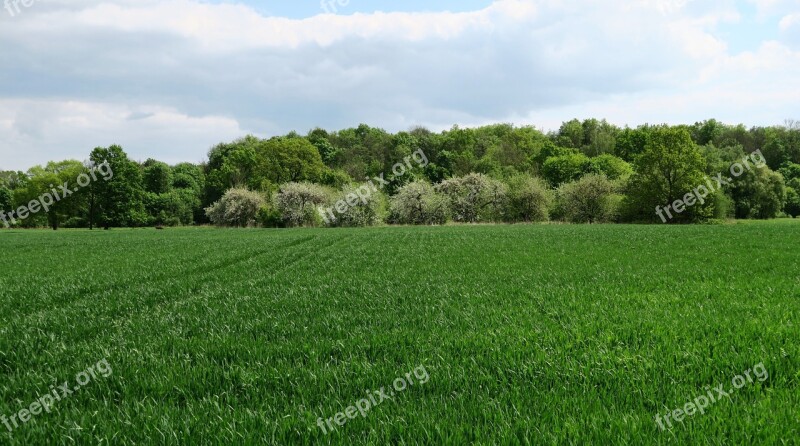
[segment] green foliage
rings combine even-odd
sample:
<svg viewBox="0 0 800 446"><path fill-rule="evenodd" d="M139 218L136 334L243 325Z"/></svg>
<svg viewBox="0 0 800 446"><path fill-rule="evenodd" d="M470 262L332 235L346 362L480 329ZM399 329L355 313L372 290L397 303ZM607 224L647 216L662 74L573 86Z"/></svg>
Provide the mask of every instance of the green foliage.
<svg viewBox="0 0 800 446"><path fill-rule="evenodd" d="M794 218L800 215L800 194L797 189L790 187L786 187L786 203L784 208L784 212L788 215Z"/></svg>
<svg viewBox="0 0 800 446"><path fill-rule="evenodd" d="M243 138L230 143L221 143L211 149L208 156L209 160L206 166L205 173L206 177L204 205L216 202L229 188L258 187L258 179L253 176L253 169L256 164L256 147L261 141L250 134Z"/></svg>
<svg viewBox="0 0 800 446"><path fill-rule="evenodd" d="M357 128L351 128L327 134L327 140L336 149L327 165L332 168L344 170L349 176L355 179L360 179L377 175L381 173L388 173L393 163L397 162L398 158L394 152L397 147L397 143L389 133L382 129L373 128L361 123Z"/></svg>
<svg viewBox="0 0 800 446"><path fill-rule="evenodd" d="M584 143L581 149L584 153L590 156L599 156L605 154L611 154L614 152L616 143L616 136L619 132L619 129L604 120L600 121L596 119L588 119L583 122L582 126L584 131Z"/></svg>
<svg viewBox="0 0 800 446"><path fill-rule="evenodd" d="M576 223L601 223L612 222L618 219L622 197L617 192L613 183L603 175L589 174L574 182L562 185L557 192L557 207L558 213L564 220Z"/></svg>
<svg viewBox="0 0 800 446"><path fill-rule="evenodd" d="M522 221L523 222L534 222L547 221L549 218L549 211L553 203L554 195L547 184L542 180L526 174L519 174L508 179L508 200L505 215L506 220L512 222Z"/></svg>
<svg viewBox="0 0 800 446"><path fill-rule="evenodd" d="M779 174L772 171L767 167L763 167L745 171L743 175L736 179L731 186L731 194L735 204L735 217L742 219L753 218L764 219L775 218L784 207L787 197L783 177Z"/></svg>
<svg viewBox="0 0 800 446"><path fill-rule="evenodd" d="M544 163L541 170L544 178L554 187L577 180L587 173L592 168L592 164L589 158L585 155L581 153L570 154L548 158Z"/></svg>
<svg viewBox="0 0 800 446"><path fill-rule="evenodd" d="M143 166L143 176L144 190L147 192L157 194L163 194L169 192L172 187L172 169L165 163L153 160L154 159L148 159Z"/></svg>
<svg viewBox="0 0 800 446"><path fill-rule="evenodd" d="M576 119L570 121L563 123L558 132L554 137L554 142L560 146L570 148L577 149L588 156L595 156L613 153L616 145L616 137L620 130L604 120L600 121L596 119L588 119L582 122Z"/></svg>
<svg viewBox="0 0 800 446"><path fill-rule="evenodd" d="M713 219L718 220L724 220L736 217L735 216L735 204L732 198L726 193L722 192L718 192L713 194L709 197L712 201L713 215Z"/></svg>
<svg viewBox="0 0 800 446"><path fill-rule="evenodd" d="M216 202L206 209L206 213L211 222L218 226L241 227L250 227L255 226L258 220L260 210L265 206L266 202L261 193L239 188L234 188L227 191L220 200Z"/></svg>
<svg viewBox="0 0 800 446"><path fill-rule="evenodd" d="M309 132L307 138L312 145L317 149L323 162L327 164L330 164L336 156L336 148L330 143L328 132L321 128L317 128Z"/></svg>
<svg viewBox="0 0 800 446"><path fill-rule="evenodd" d="M144 191L141 170L136 163L128 159L127 155L119 146L113 145L107 148L100 147L93 150L89 158L95 167L105 163L113 174L109 179L99 178L91 183L89 189L92 196L92 210L90 210L90 222L96 216L98 224L105 228L114 227L130 227L141 226L147 223L147 217L142 200Z"/></svg>
<svg viewBox="0 0 800 446"><path fill-rule="evenodd" d="M800 127L795 123L789 123L792 124L782 127L772 127L764 130L764 141L761 150L765 157L768 165L771 169L776 170L787 163L800 164Z"/></svg>
<svg viewBox="0 0 800 446"><path fill-rule="evenodd" d="M251 183L257 183L262 190L269 190L271 185L277 185L290 182L318 182L326 168L318 151L307 139L299 137L292 138L284 137L263 141L257 145L257 151L256 166Z"/></svg>
<svg viewBox="0 0 800 446"><path fill-rule="evenodd" d="M172 167L172 187L176 193L182 199L181 208L187 207L191 209L192 217L188 223L183 217L184 213L180 212L181 216L176 217L184 224L190 224L196 222L201 223L206 222L206 215L203 208L203 201L205 186L205 176L202 167L191 163L181 163Z"/></svg>
<svg viewBox="0 0 800 446"><path fill-rule="evenodd" d="M159 194L145 191L144 198L145 207L150 217L149 224L169 226L186 225L191 225L193 221L195 208L200 207L200 200L198 195L191 189L174 189L168 192Z"/></svg>
<svg viewBox="0 0 800 446"><path fill-rule="evenodd" d="M172 187L179 189L190 189L194 191L199 195L204 190L205 176L202 167L191 163L181 163L172 167L172 172L171 176L172 180Z"/></svg>
<svg viewBox="0 0 800 446"><path fill-rule="evenodd" d="M50 198L44 201L53 203L46 209L42 208L38 213L32 215L21 223L26 227L32 227L48 225L54 229L58 229L62 221L69 218L69 216L80 212L84 206L86 193L75 186L78 176L87 171L81 162L69 160L60 162L51 162L44 166L35 166L27 172L27 180L24 186L18 188L14 193L16 207L27 206L34 200L41 201L45 195ZM70 192L69 196L60 187L66 183Z"/></svg>
<svg viewBox="0 0 800 446"><path fill-rule="evenodd" d="M574 119L570 121L562 123L556 138L556 143L560 146L576 149L580 149L584 143L584 130L583 126L579 120Z"/></svg>
<svg viewBox="0 0 800 446"><path fill-rule="evenodd" d="M24 172L10 171L0 171L0 187L6 188L12 192L19 188L23 187L28 183L28 178Z"/></svg>
<svg viewBox="0 0 800 446"><path fill-rule="evenodd" d="M625 180L633 174L633 169L631 165L622 159L609 154L603 154L596 157L589 159L588 166L588 172L601 174L612 180Z"/></svg>
<svg viewBox="0 0 800 446"><path fill-rule="evenodd" d="M397 193L390 200L390 214L389 221L396 224L417 225L440 225L446 223L449 218L450 213L448 197L438 192L435 188L425 181L415 181L400 188Z"/></svg>
<svg viewBox="0 0 800 446"><path fill-rule="evenodd" d="M120 147L95 150L93 161L115 156L119 177L107 185L94 183L46 213L36 214L22 223L28 227L49 225L57 227L67 220L92 226L138 226L148 224L201 224L209 222L205 211L233 187L259 191L270 198L282 184L306 182L341 190L354 182L381 176L387 180L381 191L391 197L408 184L424 180L452 192L447 195L456 221L513 221L542 218L542 212L533 212L533 203L523 207L524 200L541 201L541 191L528 180L512 182L512 178L539 175L553 188L576 181L590 173L601 174L630 191L624 207L626 221L659 221L654 206L668 206L705 183L705 176L723 172L748 154L760 151L773 171L779 167L788 187L798 191L800 184L800 125L791 121L782 126L746 128L742 125L727 125L712 119L687 126L644 126L620 129L604 120L590 119L565 122L558 131L545 135L534 127L497 124L468 129L457 126L438 134L421 127L395 133L365 125L333 132L315 128L304 137L294 132L267 140L252 136L216 145L209 152L206 164L182 163L172 167L151 158L141 165L128 159ZM698 222L729 215L753 217L779 215L782 201L780 189L771 178L756 176L736 187L710 193L702 205L695 205L671 221ZM20 206L64 179L53 173L66 171L53 162L30 173L0 171L0 205ZM480 178L479 174L505 181L491 183L491 200L453 185L467 177ZM391 172L393 166L421 149L429 163L398 175ZM271 219L280 213L271 207L267 215L257 218L271 226L289 224ZM522 201L513 206L509 201L513 195Z"/></svg>
<svg viewBox="0 0 800 446"><path fill-rule="evenodd" d="M627 128L620 131L616 138L615 143L614 154L627 162L634 162L635 158L644 151L650 134L653 128L649 126L642 126L635 129Z"/></svg>
<svg viewBox="0 0 800 446"><path fill-rule="evenodd" d="M701 146L713 144L721 139L725 130L725 126L714 119L710 119L702 122L698 122L693 125L691 129L691 136L695 143Z"/></svg>
<svg viewBox="0 0 800 446"><path fill-rule="evenodd" d="M577 150L569 148L557 146L552 141L546 141L538 154L534 158L535 165L540 168L541 168L547 159L555 157L559 157L568 155L579 154Z"/></svg>
<svg viewBox="0 0 800 446"><path fill-rule="evenodd" d="M349 184L353 181L351 177L343 170L336 170L325 168L322 172L319 180L320 184L334 188L339 189Z"/></svg>
<svg viewBox="0 0 800 446"><path fill-rule="evenodd" d="M782 165L778 172L782 175L787 183L793 180L800 179L800 164L789 162Z"/></svg>
<svg viewBox="0 0 800 446"><path fill-rule="evenodd" d="M636 158L635 173L631 178L628 191L629 209L633 209L633 218L652 221L657 221L655 210L657 206L666 206L680 199L700 185L707 184L703 168L706 162L687 130L663 126L652 129L643 153ZM708 201L687 208L683 213L674 212L674 218L669 222L699 221L713 216L713 201Z"/></svg>
<svg viewBox="0 0 800 446"><path fill-rule="evenodd" d="M334 210L335 219L329 219L328 225L334 227L363 227L379 225L385 221L387 210L387 200L383 193L377 191L369 190L368 195L364 194L364 190L359 187L349 185L344 187L342 191L338 192L329 200L328 205ZM348 205L336 210L337 203L343 203ZM364 189L370 186L363 186ZM362 195L366 199L361 199Z"/></svg>
<svg viewBox="0 0 800 446"><path fill-rule="evenodd" d="M6 187L0 185L0 212L5 212L11 210L13 202L12 203L13 196L12 192Z"/></svg>

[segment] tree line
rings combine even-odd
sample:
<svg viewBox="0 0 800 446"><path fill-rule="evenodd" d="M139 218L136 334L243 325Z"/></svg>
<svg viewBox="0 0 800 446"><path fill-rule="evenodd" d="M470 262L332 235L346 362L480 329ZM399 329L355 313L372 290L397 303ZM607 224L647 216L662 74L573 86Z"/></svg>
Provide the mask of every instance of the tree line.
<svg viewBox="0 0 800 446"><path fill-rule="evenodd" d="M642 222L698 223L726 219L765 219L800 215L800 123L792 121L772 127L749 127L724 124L713 119L689 125L646 125L621 128L602 120L567 121L556 131L545 133L533 127L502 124L473 128L457 127L439 133L420 127L395 134L365 125L333 132L317 128L304 135L294 133L265 139L249 136L212 147L205 162L171 165L152 159L141 162L131 160L120 146L94 148L86 161L52 161L24 172L0 171L0 211L11 212L56 186L71 181L97 164L108 163L114 178L95 182L49 208L16 223L15 227L92 228L195 225L211 223L226 226L365 226L381 224L442 224L448 222L531 222L553 220L581 223L610 222ZM729 173L744 160L757 161L740 172ZM407 161L401 172L395 167L403 160ZM670 220L663 218L663 208L670 212ZM415 155L421 162L407 163Z"/></svg>

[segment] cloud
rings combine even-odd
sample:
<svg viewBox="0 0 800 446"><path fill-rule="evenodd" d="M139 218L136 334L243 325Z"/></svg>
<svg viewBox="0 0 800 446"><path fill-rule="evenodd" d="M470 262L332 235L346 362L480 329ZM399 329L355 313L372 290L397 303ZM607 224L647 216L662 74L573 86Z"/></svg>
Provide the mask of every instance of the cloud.
<svg viewBox="0 0 800 446"><path fill-rule="evenodd" d="M115 104L62 101L14 99L0 101L0 134L3 140L0 170L15 169L22 170L52 160L67 159L86 160L92 148L120 143L125 147L143 147L134 158L154 157L172 163L185 161L200 162L204 156L202 148L207 147L209 141L233 139L245 133L234 119L218 116L188 116L175 110L156 106L134 109Z"/></svg>
<svg viewBox="0 0 800 446"><path fill-rule="evenodd" d="M717 27L742 20L739 8L731 1L640 0L633 2L530 0L500 0L481 10L465 12L321 14L300 20L266 16L247 6L234 3L214 4L192 0L78 1L41 3L12 19L6 17L0 31L0 59L5 64L0 79L0 168L20 168L62 157L84 157L93 146L119 143L137 158L199 161L212 144L250 133L267 136L320 126L335 130L365 122L395 131L422 124L435 129L500 121L540 125L559 122L588 111L624 124L638 124L643 119L689 121L717 116L759 125L795 109L782 84L800 65L795 51L785 43L765 42L758 52L733 54ZM781 1L759 2L760 11L782 11ZM780 22L786 33L796 28L793 17ZM746 110L760 97L769 98L771 104Z"/></svg>

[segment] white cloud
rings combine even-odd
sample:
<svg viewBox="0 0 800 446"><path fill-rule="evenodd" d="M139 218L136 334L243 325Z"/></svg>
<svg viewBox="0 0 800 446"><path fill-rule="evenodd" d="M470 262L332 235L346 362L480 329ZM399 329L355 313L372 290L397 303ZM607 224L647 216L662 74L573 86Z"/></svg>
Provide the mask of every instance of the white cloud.
<svg viewBox="0 0 800 446"><path fill-rule="evenodd" d="M793 28L800 26L800 12L784 16L779 23L779 27L781 31L787 31Z"/></svg>
<svg viewBox="0 0 800 446"><path fill-rule="evenodd" d="M130 108L114 104L65 101L33 100L0 100L0 150L3 154L0 169L26 169L36 164L42 164L49 160L66 158L84 160L94 147L119 144L125 147L147 148L138 152L174 163L185 161L200 162L203 158L203 149L209 148L215 141L240 137L244 132L235 120L218 116L188 116L174 110L157 106ZM197 152L196 158L186 158L186 153Z"/></svg>
<svg viewBox="0 0 800 446"><path fill-rule="evenodd" d="M758 14L758 18L762 19L766 17L777 15L783 15L792 11L797 11L800 7L800 2L797 0L746 0L755 6Z"/></svg>
<svg viewBox="0 0 800 446"><path fill-rule="evenodd" d="M458 13L447 12L425 13L390 13L356 14L348 16L332 14L322 14L302 20L263 16L248 6L237 4L217 4L199 3L193 0L166 0L158 3L103 2L78 11L68 10L54 10L41 16L37 21L26 22L25 30L30 32L50 30L90 29L132 33L164 33L191 40L206 50L223 51L237 51L245 49L279 47L295 48L310 43L325 46L353 37L367 39L388 36L411 41L419 41L430 38L451 39L473 29L492 30L508 21L521 22L532 16L536 10L531 2L522 0L503 0L481 11Z"/></svg>
<svg viewBox="0 0 800 446"><path fill-rule="evenodd" d="M460 13L383 13L343 15L322 14L302 20L265 16L248 7L235 4L213 4L192 0L78 0L42 3L0 26L0 58L5 66L0 75L0 168L23 168L52 159L85 156L93 146L120 143L136 158L156 157L169 161L201 159L211 144L253 132L264 136L321 126L334 129L367 123L397 130L423 124L439 130L455 123L470 125L501 121L548 126L578 116L608 117L619 124L668 121L688 122L711 117L756 124L780 122L796 109L796 96L786 90L800 67L796 50L785 42L764 42L758 51L734 55L717 27L743 20L733 1L641 0L634 2L535 0L500 0L484 10ZM786 34L798 28L788 7L794 0L757 1L759 10L783 14L782 28Z"/></svg>

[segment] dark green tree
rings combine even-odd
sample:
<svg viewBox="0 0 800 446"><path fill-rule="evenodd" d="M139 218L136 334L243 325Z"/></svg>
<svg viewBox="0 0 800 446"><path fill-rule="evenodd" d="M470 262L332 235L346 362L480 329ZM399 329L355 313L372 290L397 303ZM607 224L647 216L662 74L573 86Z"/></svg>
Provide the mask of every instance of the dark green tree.
<svg viewBox="0 0 800 446"><path fill-rule="evenodd" d="M154 159L148 159L143 166L143 178L145 191L152 193L159 194L167 193L172 187L172 169L165 163L153 160Z"/></svg>
<svg viewBox="0 0 800 446"><path fill-rule="evenodd" d="M95 199L90 220L97 218L97 224L106 229L113 227L131 227L140 226L146 223L147 217L143 204L143 182L140 168L137 163L131 161L121 147L116 144L106 148L99 147L93 150L90 156L92 168L96 169L97 179L91 182L90 187ZM104 171L110 171L111 175L103 176Z"/></svg>

